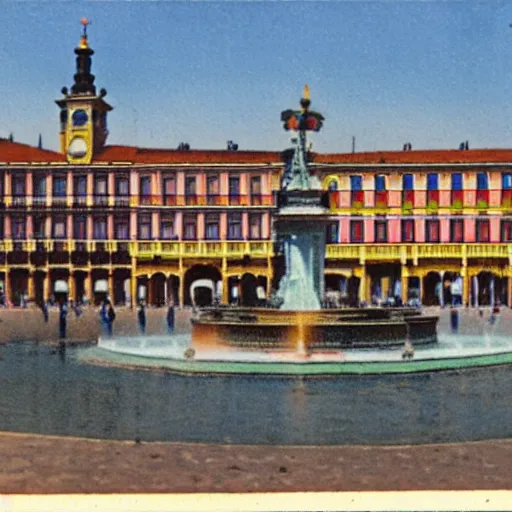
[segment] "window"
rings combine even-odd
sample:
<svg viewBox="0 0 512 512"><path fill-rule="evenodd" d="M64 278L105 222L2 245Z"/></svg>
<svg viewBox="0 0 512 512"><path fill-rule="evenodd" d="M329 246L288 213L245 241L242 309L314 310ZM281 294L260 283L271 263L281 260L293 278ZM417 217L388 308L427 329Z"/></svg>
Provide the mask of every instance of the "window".
<svg viewBox="0 0 512 512"><path fill-rule="evenodd" d="M101 177L96 177L94 185L94 193L97 195L102 196L106 196L107 194L107 178L103 176Z"/></svg>
<svg viewBox="0 0 512 512"><path fill-rule="evenodd" d="M140 196L147 197L151 195L151 177L149 176L142 176L144 177L140 177Z"/></svg>
<svg viewBox="0 0 512 512"><path fill-rule="evenodd" d="M360 243L364 242L364 224L363 220L350 220L350 228L351 242L356 243Z"/></svg>
<svg viewBox="0 0 512 512"><path fill-rule="evenodd" d="M166 206L172 206L176 205L176 178L173 176L168 176L164 178L163 185L164 202Z"/></svg>
<svg viewBox="0 0 512 512"><path fill-rule="evenodd" d="M196 204L196 178L192 176L193 177L186 177L185 180L185 192L186 204L188 205L192 205Z"/></svg>
<svg viewBox="0 0 512 512"><path fill-rule="evenodd" d="M384 220L375 220L375 242L380 243L387 242L387 220L382 219Z"/></svg>
<svg viewBox="0 0 512 512"><path fill-rule="evenodd" d="M409 243L415 242L414 241L414 220L412 219L403 219L401 222L401 234L402 242Z"/></svg>
<svg viewBox="0 0 512 512"><path fill-rule="evenodd" d="M249 214L249 238L252 240L257 240L262 238L261 228L262 220L262 216L259 214Z"/></svg>
<svg viewBox="0 0 512 512"><path fill-rule="evenodd" d="M233 240L242 240L241 221L241 213L228 213L228 239Z"/></svg>
<svg viewBox="0 0 512 512"><path fill-rule="evenodd" d="M479 172L481 173L477 173L477 190L487 190L488 188L488 177L487 173L483 172Z"/></svg>
<svg viewBox="0 0 512 512"><path fill-rule="evenodd" d="M501 222L501 238L502 242L512 242L512 219L503 219Z"/></svg>
<svg viewBox="0 0 512 512"><path fill-rule="evenodd" d="M337 243L338 241L339 223L337 222L332 222L327 225L326 239L326 243L331 244Z"/></svg>
<svg viewBox="0 0 512 512"><path fill-rule="evenodd" d="M439 177L437 173L430 173L428 174L427 175L427 190L438 190L438 179Z"/></svg>
<svg viewBox="0 0 512 512"><path fill-rule="evenodd" d="M25 176L23 175L13 175L12 180L12 187L13 195L16 196L25 196L26 192L25 191Z"/></svg>
<svg viewBox="0 0 512 512"><path fill-rule="evenodd" d="M73 236L75 240L87 240L87 226L86 217L82 215L78 216L75 216L73 220Z"/></svg>
<svg viewBox="0 0 512 512"><path fill-rule="evenodd" d="M116 195L121 196L128 196L129 194L129 178L125 176L119 176L121 177L116 177L115 183Z"/></svg>
<svg viewBox="0 0 512 512"><path fill-rule="evenodd" d="M463 190L463 177L462 173L453 173L451 179L451 187L453 191L459 191Z"/></svg>
<svg viewBox="0 0 512 512"><path fill-rule="evenodd" d="M425 234L425 238L427 242L436 243L440 241L440 224L438 219L427 219L425 226L426 231Z"/></svg>
<svg viewBox="0 0 512 512"><path fill-rule="evenodd" d="M502 189L507 190L508 190L512 189L512 173L502 173Z"/></svg>
<svg viewBox="0 0 512 512"><path fill-rule="evenodd" d="M334 179L330 181L328 185L328 191L330 192L334 192L338 190L338 182Z"/></svg>
<svg viewBox="0 0 512 512"><path fill-rule="evenodd" d="M413 174L404 174L402 180L402 186L403 190L414 190L414 178Z"/></svg>
<svg viewBox="0 0 512 512"><path fill-rule="evenodd" d="M186 177L185 180L185 195L188 196L195 196L196 194L196 178L192 176L193 177Z"/></svg>
<svg viewBox="0 0 512 512"><path fill-rule="evenodd" d="M164 240L170 240L174 238L174 215L166 213L162 213L160 220L160 238Z"/></svg>
<svg viewBox="0 0 512 512"><path fill-rule="evenodd" d="M235 177L231 176L230 178L229 176L229 196L238 196L240 193L240 181L239 177Z"/></svg>
<svg viewBox="0 0 512 512"><path fill-rule="evenodd" d="M45 217L41 216L34 216L33 220L34 238L37 239L44 239L46 236L46 221Z"/></svg>
<svg viewBox="0 0 512 512"><path fill-rule="evenodd" d="M106 218L102 217L99 217L94 219L93 224L93 235L94 239L99 240L103 240L107 239L107 223Z"/></svg>
<svg viewBox="0 0 512 512"><path fill-rule="evenodd" d="M207 190L208 204L213 205L217 204L217 198L219 194L219 180L218 176L207 176Z"/></svg>
<svg viewBox="0 0 512 512"><path fill-rule="evenodd" d="M66 197L66 177L57 175L58 176L54 176L53 181L53 196L56 197Z"/></svg>
<svg viewBox="0 0 512 512"><path fill-rule="evenodd" d="M261 187L261 176L252 176L250 182L250 191L251 195L261 195L262 192Z"/></svg>
<svg viewBox="0 0 512 512"><path fill-rule="evenodd" d="M0 238L3 238L4 236L4 217L0 215Z"/></svg>
<svg viewBox="0 0 512 512"><path fill-rule="evenodd" d="M12 237L15 239L26 239L26 217L13 216L11 221L11 225Z"/></svg>
<svg viewBox="0 0 512 512"><path fill-rule="evenodd" d="M85 176L75 176L74 179L74 195L82 197L87 195L87 177Z"/></svg>
<svg viewBox="0 0 512 512"><path fill-rule="evenodd" d="M464 226L463 219L450 219L450 241L454 243L460 243L464 241Z"/></svg>
<svg viewBox="0 0 512 512"><path fill-rule="evenodd" d="M355 176L350 176L350 183L351 191L362 191L362 176L354 175Z"/></svg>
<svg viewBox="0 0 512 512"><path fill-rule="evenodd" d="M129 233L129 218L124 216L120 217L114 217L114 236L116 240L127 240L130 238Z"/></svg>
<svg viewBox="0 0 512 512"><path fill-rule="evenodd" d="M62 217L58 216L60 217L54 217L53 222L53 238L66 238L66 217Z"/></svg>
<svg viewBox="0 0 512 512"><path fill-rule="evenodd" d="M193 240L197 239L197 220L195 214L188 214L183 216L183 238L186 240Z"/></svg>
<svg viewBox="0 0 512 512"><path fill-rule="evenodd" d="M219 218L217 214L207 214L205 220L205 240L219 240Z"/></svg>
<svg viewBox="0 0 512 512"><path fill-rule="evenodd" d="M477 242L481 242L485 243L490 241L490 224L489 219L477 219L476 224L476 238Z"/></svg>
<svg viewBox="0 0 512 512"><path fill-rule="evenodd" d="M176 195L176 179L174 176L164 177L164 195L167 196L172 196Z"/></svg>
<svg viewBox="0 0 512 512"><path fill-rule="evenodd" d="M151 214L139 214L138 221L138 238L141 240L147 240L151 239Z"/></svg>
<svg viewBox="0 0 512 512"><path fill-rule="evenodd" d="M34 192L34 196L39 198L47 196L46 195L46 177L44 176L36 176L38 175L34 176L34 186L33 188Z"/></svg>
<svg viewBox="0 0 512 512"><path fill-rule="evenodd" d="M385 176L383 175L376 175L375 178L375 191L385 191L386 189L385 180Z"/></svg>

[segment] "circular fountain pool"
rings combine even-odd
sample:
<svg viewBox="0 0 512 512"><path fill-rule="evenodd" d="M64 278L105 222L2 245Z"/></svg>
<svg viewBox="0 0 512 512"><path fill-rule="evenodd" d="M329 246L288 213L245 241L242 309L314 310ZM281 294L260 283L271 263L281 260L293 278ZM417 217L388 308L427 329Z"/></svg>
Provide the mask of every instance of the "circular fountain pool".
<svg viewBox="0 0 512 512"><path fill-rule="evenodd" d="M364 375L339 378L263 378L252 375L226 376L181 376L166 372L128 370L124 368L84 364L83 358L97 352L97 348L68 348L63 354L52 348L30 344L14 344L0 347L0 430L116 439L247 444L388 444L446 442L510 437L512 433L512 408L509 397L512 387L512 372L509 366L407 375Z"/></svg>

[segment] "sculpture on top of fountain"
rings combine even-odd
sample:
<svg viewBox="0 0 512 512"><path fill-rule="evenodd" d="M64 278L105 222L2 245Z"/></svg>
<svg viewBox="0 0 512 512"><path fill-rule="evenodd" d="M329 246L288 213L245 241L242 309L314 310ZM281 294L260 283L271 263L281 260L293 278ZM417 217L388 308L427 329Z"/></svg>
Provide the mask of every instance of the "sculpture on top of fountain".
<svg viewBox="0 0 512 512"><path fill-rule="evenodd" d="M310 190L321 190L321 183L317 176L311 175L308 168L306 153L306 131L313 131L318 132L322 127L324 118L319 112L309 111L310 101L309 87L305 84L303 97L300 99L301 110L286 110L281 113L281 120L283 121L285 130L293 130L298 132L298 137L293 139L295 146L293 157L286 167L281 185L282 191L290 191L297 190L301 191Z"/></svg>
<svg viewBox="0 0 512 512"><path fill-rule="evenodd" d="M307 161L306 138L307 131L317 131L321 129L324 118L320 113L309 110L310 102L308 86L306 84L301 102L301 110L286 110L281 113L281 119L284 123L284 129L296 131L298 136L294 138L295 146L292 158L285 168L281 185L281 196L283 200L276 218L276 233L278 240L282 240L282 250L285 262L285 273L280 280L275 299L282 309L295 311L314 310L320 309L323 292L325 248L325 228L327 220L327 210L322 204L322 188L319 178L310 172Z"/></svg>

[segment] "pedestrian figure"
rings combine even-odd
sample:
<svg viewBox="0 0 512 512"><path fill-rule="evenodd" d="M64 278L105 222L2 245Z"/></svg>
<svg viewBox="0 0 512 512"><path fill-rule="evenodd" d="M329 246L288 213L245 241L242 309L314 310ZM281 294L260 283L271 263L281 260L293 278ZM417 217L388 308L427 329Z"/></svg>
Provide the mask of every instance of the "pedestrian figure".
<svg viewBox="0 0 512 512"><path fill-rule="evenodd" d="M48 323L49 321L49 316L48 305L46 301L43 301L41 305L41 308L43 316L45 323Z"/></svg>
<svg viewBox="0 0 512 512"><path fill-rule="evenodd" d="M112 336L113 332L113 324L116 316L115 311L113 306L110 302L108 306L107 317L107 332L109 336Z"/></svg>
<svg viewBox="0 0 512 512"><path fill-rule="evenodd" d="M77 318L81 316L82 312L82 311L79 304L76 301L73 306L74 311Z"/></svg>
<svg viewBox="0 0 512 512"><path fill-rule="evenodd" d="M454 334L458 333L459 329L459 312L453 305L451 308L450 317L451 332Z"/></svg>
<svg viewBox="0 0 512 512"><path fill-rule="evenodd" d="M108 322L109 324L108 315L108 302L106 298L102 303L100 311L100 324L102 328L103 331L108 333Z"/></svg>
<svg viewBox="0 0 512 512"><path fill-rule="evenodd" d="M411 360L414 355L414 348L410 340L411 339L406 339L403 350L402 355L402 359L407 359Z"/></svg>
<svg viewBox="0 0 512 512"><path fill-rule="evenodd" d="M59 322L59 335L61 339L64 339L66 336L67 316L68 310L66 303L62 303L60 307Z"/></svg>
<svg viewBox="0 0 512 512"><path fill-rule="evenodd" d="M172 302L171 302L168 309L167 316L167 320L168 332L171 333L173 332L175 323L175 315L174 306Z"/></svg>
<svg viewBox="0 0 512 512"><path fill-rule="evenodd" d="M141 301L138 313L138 322L141 333L145 334L146 328L146 314L145 310L144 303L145 302Z"/></svg>

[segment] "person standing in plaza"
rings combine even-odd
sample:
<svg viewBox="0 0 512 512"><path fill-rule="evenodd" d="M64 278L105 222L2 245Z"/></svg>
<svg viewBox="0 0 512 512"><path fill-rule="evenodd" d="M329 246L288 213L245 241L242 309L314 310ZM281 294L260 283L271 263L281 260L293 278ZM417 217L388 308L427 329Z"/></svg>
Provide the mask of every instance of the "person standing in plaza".
<svg viewBox="0 0 512 512"><path fill-rule="evenodd" d="M116 317L115 311L113 306L111 302L110 301L108 305L107 316L107 332L109 336L112 336L113 332L113 324Z"/></svg>
<svg viewBox="0 0 512 512"><path fill-rule="evenodd" d="M144 334L146 330L146 313L144 303L142 300L140 303L138 314L138 322L140 331Z"/></svg>
<svg viewBox="0 0 512 512"><path fill-rule="evenodd" d="M66 303L62 302L60 306L59 319L59 335L60 339L64 339L66 337L67 317L68 307Z"/></svg>
<svg viewBox="0 0 512 512"><path fill-rule="evenodd" d="M41 304L41 308L43 316L45 323L48 323L49 321L49 316L48 305L47 301L43 300Z"/></svg>
<svg viewBox="0 0 512 512"><path fill-rule="evenodd" d="M172 333L174 331L175 321L175 313L173 301L170 301L167 313L167 321L168 333Z"/></svg>

